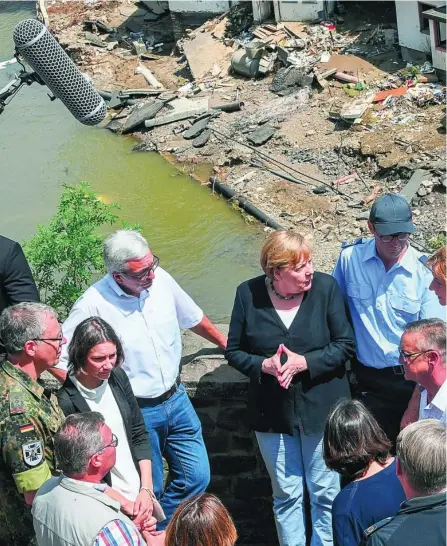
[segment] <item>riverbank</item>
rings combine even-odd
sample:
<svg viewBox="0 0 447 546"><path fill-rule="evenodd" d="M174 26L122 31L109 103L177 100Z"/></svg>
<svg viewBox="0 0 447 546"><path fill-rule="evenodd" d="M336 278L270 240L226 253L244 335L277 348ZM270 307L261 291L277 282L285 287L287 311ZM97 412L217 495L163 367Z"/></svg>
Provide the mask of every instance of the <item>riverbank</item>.
<svg viewBox="0 0 447 546"><path fill-rule="evenodd" d="M313 237L317 263L329 272L338 254L341 241L367 235L365 216L374 197L384 191L401 192L418 169L426 171L412 198L413 211L418 231L414 240L426 247L430 240L445 232L445 135L440 123L444 106L398 97L371 104L355 123L340 116L340 109L354 109L370 94L382 90L389 80L397 88L389 71L400 67L397 54L386 56L382 63L346 54L335 46L327 63L317 62L325 35L320 36L320 25L295 25L296 40L303 40L313 52L320 73L336 69L361 81L363 90L349 88L337 79L327 79L320 85L294 85L279 94L270 91L281 63L275 61L273 70L263 78L252 79L228 72L230 59L235 50L234 40L224 38L224 18L220 17L187 34L180 42L175 42L170 14L155 15L133 2L97 2L93 4L71 2L49 5L50 27L81 69L89 74L98 89L113 91L132 89L151 90L142 74L135 73L138 67L148 68L162 86L180 96L185 108L205 104L204 113L214 113L196 133L205 143L183 137L192 124L188 119L147 129L140 125L133 129L133 134L142 141L137 150L154 150L172 157L187 170L203 171L198 177L205 183L208 171L200 165L212 165L213 174L286 228L296 229ZM363 43L363 32L355 31L366 22L347 15L342 39L353 47ZM137 105L116 110L115 130L123 128L132 113L142 108ZM218 113L210 107L235 101L245 103L240 111ZM173 112L172 98L168 96L154 119ZM371 25L378 25L383 14L369 14L367 29L371 35ZM150 37L150 48L140 42L141 33ZM153 105L157 99L149 98L138 102ZM144 54L137 57L135 47L146 49ZM86 26L86 21L98 21L102 24ZM304 184L290 182L291 177Z"/></svg>

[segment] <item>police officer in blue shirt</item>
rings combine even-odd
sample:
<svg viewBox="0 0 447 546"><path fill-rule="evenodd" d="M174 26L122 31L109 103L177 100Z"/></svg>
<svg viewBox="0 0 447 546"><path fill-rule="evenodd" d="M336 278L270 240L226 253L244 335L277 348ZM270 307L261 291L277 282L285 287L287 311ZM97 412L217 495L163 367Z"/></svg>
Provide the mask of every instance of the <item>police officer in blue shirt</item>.
<svg viewBox="0 0 447 546"><path fill-rule="evenodd" d="M404 197L396 194L384 194L374 202L367 225L374 238L357 240L351 244L344 244L333 274L341 289L350 312L357 344L357 357L352 364L351 387L353 395L360 398L374 415L390 439L395 443L400 427L400 421L414 389L415 383L405 380L403 368L399 363L399 345L404 326L408 323L424 318L443 317L443 311L435 295L429 289L432 278L431 272L423 265L424 257L409 245L408 236L414 232L411 209Z"/></svg>

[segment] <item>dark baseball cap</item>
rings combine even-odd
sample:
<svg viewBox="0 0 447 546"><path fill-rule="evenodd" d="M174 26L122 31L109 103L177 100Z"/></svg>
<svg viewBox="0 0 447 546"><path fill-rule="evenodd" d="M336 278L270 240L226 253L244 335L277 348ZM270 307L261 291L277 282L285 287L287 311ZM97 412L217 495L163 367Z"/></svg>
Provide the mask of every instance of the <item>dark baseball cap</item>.
<svg viewBox="0 0 447 546"><path fill-rule="evenodd" d="M371 209L369 219L373 225L375 230L380 236L396 234L401 232L406 233L414 233L414 226L412 220L412 214L411 209L406 200L403 196L396 194L384 194L375 201Z"/></svg>

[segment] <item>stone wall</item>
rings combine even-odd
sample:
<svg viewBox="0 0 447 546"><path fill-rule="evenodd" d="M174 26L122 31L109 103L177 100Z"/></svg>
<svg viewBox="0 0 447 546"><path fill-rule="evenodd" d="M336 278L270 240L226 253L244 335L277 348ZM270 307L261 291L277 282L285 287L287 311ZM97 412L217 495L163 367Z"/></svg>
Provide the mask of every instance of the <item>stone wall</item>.
<svg viewBox="0 0 447 546"><path fill-rule="evenodd" d="M266 545L277 544L276 531L272 513L272 494L270 482L253 434L246 426L248 379L232 368L228 366L221 351L190 332L186 330L183 334L184 355L182 361L182 380L202 423L203 433L209 456L211 469L211 481L208 491L217 495L227 507L234 519L240 539L239 544Z"/></svg>

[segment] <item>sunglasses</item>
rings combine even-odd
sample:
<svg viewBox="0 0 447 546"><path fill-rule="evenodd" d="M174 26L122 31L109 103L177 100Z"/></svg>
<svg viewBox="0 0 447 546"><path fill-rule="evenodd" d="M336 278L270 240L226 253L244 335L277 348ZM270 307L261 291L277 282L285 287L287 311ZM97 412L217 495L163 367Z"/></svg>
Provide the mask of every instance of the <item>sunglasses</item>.
<svg viewBox="0 0 447 546"><path fill-rule="evenodd" d="M142 281L149 276L151 271L155 271L158 266L160 262L160 259L156 256L154 254L153 259L153 263L150 267L146 268L139 273L137 274L125 273L121 273L124 275L130 278L132 278L139 281Z"/></svg>

